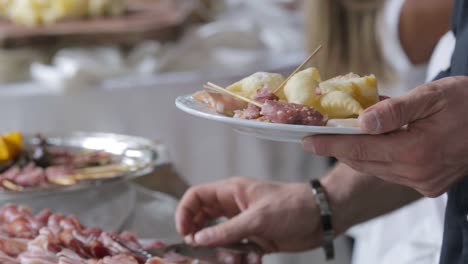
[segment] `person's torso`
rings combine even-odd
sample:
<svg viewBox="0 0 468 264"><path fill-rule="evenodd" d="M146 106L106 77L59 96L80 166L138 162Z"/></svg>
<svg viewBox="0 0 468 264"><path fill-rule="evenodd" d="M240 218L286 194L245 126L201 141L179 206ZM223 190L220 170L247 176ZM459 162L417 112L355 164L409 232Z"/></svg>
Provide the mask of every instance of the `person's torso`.
<svg viewBox="0 0 468 264"><path fill-rule="evenodd" d="M453 31L455 34L457 39L456 42L456 46L452 60L451 70L450 74L453 76L460 75L468 75L468 1L464 0L457 0L454 13L453 20Z"/></svg>
<svg viewBox="0 0 468 264"><path fill-rule="evenodd" d="M440 264L464 264L468 263L468 176L466 178L454 186L449 192L449 198L446 213L443 245ZM468 1L464 0L457 0L455 6L453 20L453 30L456 36L456 45L452 59L450 70L446 73L450 76L468 75Z"/></svg>

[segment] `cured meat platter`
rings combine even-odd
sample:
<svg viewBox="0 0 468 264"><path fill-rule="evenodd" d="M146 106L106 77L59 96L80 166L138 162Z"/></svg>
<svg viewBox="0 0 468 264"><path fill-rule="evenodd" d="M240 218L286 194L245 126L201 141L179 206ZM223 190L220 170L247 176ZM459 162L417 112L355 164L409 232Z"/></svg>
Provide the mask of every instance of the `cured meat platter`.
<svg viewBox="0 0 468 264"><path fill-rule="evenodd" d="M36 214L27 207L11 204L0 207L0 263L7 264L92 264L191 264L246 263L261 264L261 253L255 248L246 247L212 248L194 248L184 244L176 246L167 245L159 240L139 240L134 233L106 231L98 227L88 227L82 224L77 216L60 214L47 209L42 210Z"/></svg>
<svg viewBox="0 0 468 264"><path fill-rule="evenodd" d="M23 135L24 150L9 162L3 162L0 175L0 200L49 194L81 190L132 179L149 174L153 171L159 160L159 153L160 145L146 139L137 137L114 134L77 132L67 135L50 135L45 136L29 135Z"/></svg>

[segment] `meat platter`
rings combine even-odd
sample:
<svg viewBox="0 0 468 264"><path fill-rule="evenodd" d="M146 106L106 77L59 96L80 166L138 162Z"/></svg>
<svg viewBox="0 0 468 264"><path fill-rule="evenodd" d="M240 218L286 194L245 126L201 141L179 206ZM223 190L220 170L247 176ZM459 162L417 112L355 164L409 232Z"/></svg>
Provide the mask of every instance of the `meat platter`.
<svg viewBox="0 0 468 264"><path fill-rule="evenodd" d="M12 156L0 163L0 199L8 199L82 190L120 181L126 181L150 173L157 164L159 156L158 151L159 145L149 140L142 138L115 134L78 132L67 135L22 135L22 147Z"/></svg>
<svg viewBox="0 0 468 264"><path fill-rule="evenodd" d="M205 261L200 254L200 259L190 255L186 255L163 242L155 239L143 241L138 239L132 232L121 232L105 231L97 227L88 227L82 224L77 216L58 213L45 209L35 214L27 207L19 205L9 204L0 208L0 263L7 264L135 264L195 264L238 263L251 263L256 264L261 263L261 253L249 250L212 249L206 248L205 252L211 253L216 252L217 259ZM141 250L148 252L162 252L152 256L146 256ZM196 249L188 250L189 246L183 246L189 251L200 251Z"/></svg>

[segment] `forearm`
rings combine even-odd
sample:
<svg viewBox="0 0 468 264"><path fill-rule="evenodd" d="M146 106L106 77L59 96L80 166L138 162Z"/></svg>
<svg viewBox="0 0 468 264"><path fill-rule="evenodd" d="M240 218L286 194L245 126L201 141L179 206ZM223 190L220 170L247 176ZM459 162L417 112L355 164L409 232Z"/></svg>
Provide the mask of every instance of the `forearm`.
<svg viewBox="0 0 468 264"><path fill-rule="evenodd" d="M428 62L433 51L440 38L450 29L450 17L453 6L453 1L449 0L427 0L423 1L417 0L406 0L404 4L400 15L399 28L400 41L403 48L408 57L413 64L420 64Z"/></svg>
<svg viewBox="0 0 468 264"><path fill-rule="evenodd" d="M419 193L409 188L402 186L388 183L373 176L365 175L354 170L344 164L340 163L325 177L321 180L329 198L333 212L335 229L338 233L342 233L352 226L399 208L421 197Z"/></svg>

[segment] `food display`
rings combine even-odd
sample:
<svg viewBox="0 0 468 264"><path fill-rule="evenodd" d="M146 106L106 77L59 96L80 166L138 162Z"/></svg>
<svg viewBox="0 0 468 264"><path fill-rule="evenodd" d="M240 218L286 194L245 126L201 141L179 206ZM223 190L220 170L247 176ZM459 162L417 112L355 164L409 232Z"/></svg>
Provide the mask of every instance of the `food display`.
<svg viewBox="0 0 468 264"><path fill-rule="evenodd" d="M74 184L78 181L84 179L85 175L79 175L83 168L107 165L111 165L113 157L107 153L99 151L84 152L76 151L69 150L71 149L48 145L47 140L40 136L36 136L32 144L23 144L21 132L14 132L5 135L1 138L0 145L0 159L2 167L0 171L0 190L9 190L20 191L26 188L42 187L46 187L51 184L66 185L70 185Z"/></svg>
<svg viewBox="0 0 468 264"><path fill-rule="evenodd" d="M364 110L379 101L378 87L376 77L372 75L362 77L353 73L322 81L318 69L314 68L308 68L296 73L286 80L281 74L269 73L256 73L224 89L216 85L209 83L204 87L208 89L197 93L192 96L197 101L214 109L219 113L236 118L283 124L314 126L324 126L328 123L334 124L344 119L355 119Z"/></svg>
<svg viewBox="0 0 468 264"><path fill-rule="evenodd" d="M58 214L46 209L34 215L27 207L9 204L0 209L0 263L5 264L184 264L207 263L174 252L168 251L159 256L149 258L137 253L140 250L162 249L166 246L163 242L156 240L140 242L135 235L129 232L118 233L114 232L106 232L99 228L83 226L76 216Z"/></svg>
<svg viewBox="0 0 468 264"><path fill-rule="evenodd" d="M62 20L77 19L101 16L115 16L123 14L126 9L126 0L0 0L0 14L15 23L30 26L35 26L45 24L52 24Z"/></svg>
<svg viewBox="0 0 468 264"><path fill-rule="evenodd" d="M145 168L151 168L156 155L149 146L145 146L146 150L140 152L138 148L129 150L141 156L148 152L147 160L140 160L125 156L125 153L112 153L107 150L85 148L79 145L75 146L62 143L68 139L58 138L59 143L50 142L51 139L40 135L26 137L19 132L11 132L0 137L0 192L25 192L44 190L61 187L72 187L82 183L110 180L130 173L139 171L143 173ZM87 138L83 137L78 139L70 138L71 142L79 143L88 140L96 144L108 143L109 149L123 144L118 141L112 142L106 135Z"/></svg>

